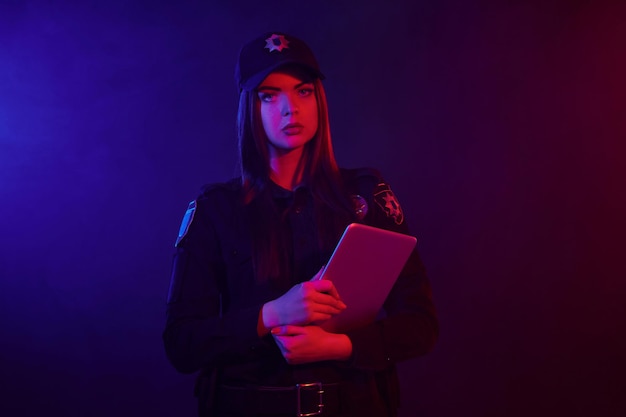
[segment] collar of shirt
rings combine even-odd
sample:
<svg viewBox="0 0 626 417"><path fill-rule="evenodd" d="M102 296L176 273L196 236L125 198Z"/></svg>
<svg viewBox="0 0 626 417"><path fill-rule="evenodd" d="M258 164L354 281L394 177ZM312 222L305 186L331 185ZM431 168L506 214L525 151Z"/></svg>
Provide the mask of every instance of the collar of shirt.
<svg viewBox="0 0 626 417"><path fill-rule="evenodd" d="M269 182L270 191L272 198L276 201L278 206L284 208L293 207L296 211L300 210L305 206L310 203L311 199L310 200L311 194L309 189L306 185L301 185L292 190L285 189L272 181Z"/></svg>

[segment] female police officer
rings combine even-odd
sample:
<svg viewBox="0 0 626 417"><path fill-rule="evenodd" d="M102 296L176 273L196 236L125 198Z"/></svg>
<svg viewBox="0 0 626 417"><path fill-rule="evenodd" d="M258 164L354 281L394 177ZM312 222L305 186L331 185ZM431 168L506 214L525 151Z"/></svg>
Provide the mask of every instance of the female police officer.
<svg viewBox="0 0 626 417"><path fill-rule="evenodd" d="M439 331L425 270L415 250L385 301L384 311L374 323L342 334L329 333L317 325L346 308L331 281L314 279L328 258L347 224L357 222L408 234L402 210L390 188L373 169L340 170L334 160L324 88L321 81L324 77L310 48L302 41L288 34L274 32L263 35L242 47L235 74L240 90L238 125L241 177L225 183L206 185L198 198L190 203L179 232L167 308L167 322L163 337L168 358L177 370L184 373L200 372L196 389L200 415L223 416L292 416L296 415L351 416L396 416L399 393L394 363L430 352Z"/></svg>

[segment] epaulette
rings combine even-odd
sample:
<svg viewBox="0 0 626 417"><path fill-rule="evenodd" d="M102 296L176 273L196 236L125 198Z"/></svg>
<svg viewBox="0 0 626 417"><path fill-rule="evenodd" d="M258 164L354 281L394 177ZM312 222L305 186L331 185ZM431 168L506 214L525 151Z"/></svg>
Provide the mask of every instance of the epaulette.
<svg viewBox="0 0 626 417"><path fill-rule="evenodd" d="M237 190L241 188L241 178L234 178L230 180L225 182L219 182L206 184L201 187L200 192L198 198L206 197L211 194L215 192L224 191L233 191Z"/></svg>
<svg viewBox="0 0 626 417"><path fill-rule="evenodd" d="M343 180L347 183L356 180L360 178L369 177L377 179L381 179L381 174L377 169L369 167L359 168L347 169L343 168L340 170Z"/></svg>

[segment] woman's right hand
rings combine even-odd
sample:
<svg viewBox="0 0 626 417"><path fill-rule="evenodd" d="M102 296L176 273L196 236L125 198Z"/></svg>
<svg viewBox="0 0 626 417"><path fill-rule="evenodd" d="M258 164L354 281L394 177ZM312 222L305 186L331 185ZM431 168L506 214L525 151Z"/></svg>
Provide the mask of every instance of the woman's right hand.
<svg viewBox="0 0 626 417"><path fill-rule="evenodd" d="M331 281L319 278L323 268L309 281L303 282L294 286L282 296L265 304L262 310L262 318L265 328L271 329L277 326L290 325L302 326L314 323L318 324L343 311L347 307L341 300L336 289Z"/></svg>

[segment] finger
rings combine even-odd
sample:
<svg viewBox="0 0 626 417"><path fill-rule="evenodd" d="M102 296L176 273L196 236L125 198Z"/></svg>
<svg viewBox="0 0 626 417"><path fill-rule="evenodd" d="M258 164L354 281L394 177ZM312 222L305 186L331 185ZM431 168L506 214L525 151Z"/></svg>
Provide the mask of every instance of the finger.
<svg viewBox="0 0 626 417"><path fill-rule="evenodd" d="M278 336L284 335L285 330L284 330L286 326L279 326L272 328L270 332L274 337L275 335L277 339L281 339Z"/></svg>
<svg viewBox="0 0 626 417"><path fill-rule="evenodd" d="M332 281L323 279L321 280L311 281L311 282L310 286L316 290L316 291L323 292L328 292L333 290L334 288Z"/></svg>
<svg viewBox="0 0 626 417"><path fill-rule="evenodd" d="M341 298L337 290L332 281L326 280L320 280L312 282L312 287L318 292L324 293L330 295L336 299L340 300Z"/></svg>
<svg viewBox="0 0 626 417"><path fill-rule="evenodd" d="M324 293L318 293L312 297L312 301L319 305L316 309L316 311L327 312L331 311L323 309L326 307L331 307L339 311L343 311L346 307L345 303L338 298L330 294Z"/></svg>
<svg viewBox="0 0 626 417"><path fill-rule="evenodd" d="M310 312L309 317L310 321L326 320L330 318L343 312L346 308L339 308L334 306L328 305L319 304L314 307L313 311Z"/></svg>
<svg viewBox="0 0 626 417"><path fill-rule="evenodd" d="M322 324L337 314L337 313L333 314L317 313L316 314L312 316L309 325L314 325L318 326Z"/></svg>
<svg viewBox="0 0 626 417"><path fill-rule="evenodd" d="M275 336L293 336L302 334L306 331L302 326L289 325L285 325L283 326L279 326L275 327L271 330L271 334Z"/></svg>
<svg viewBox="0 0 626 417"><path fill-rule="evenodd" d="M303 299L317 303L331 304L343 309L341 299L337 291L332 282L324 280L319 281L312 281L301 283L301 295Z"/></svg>

